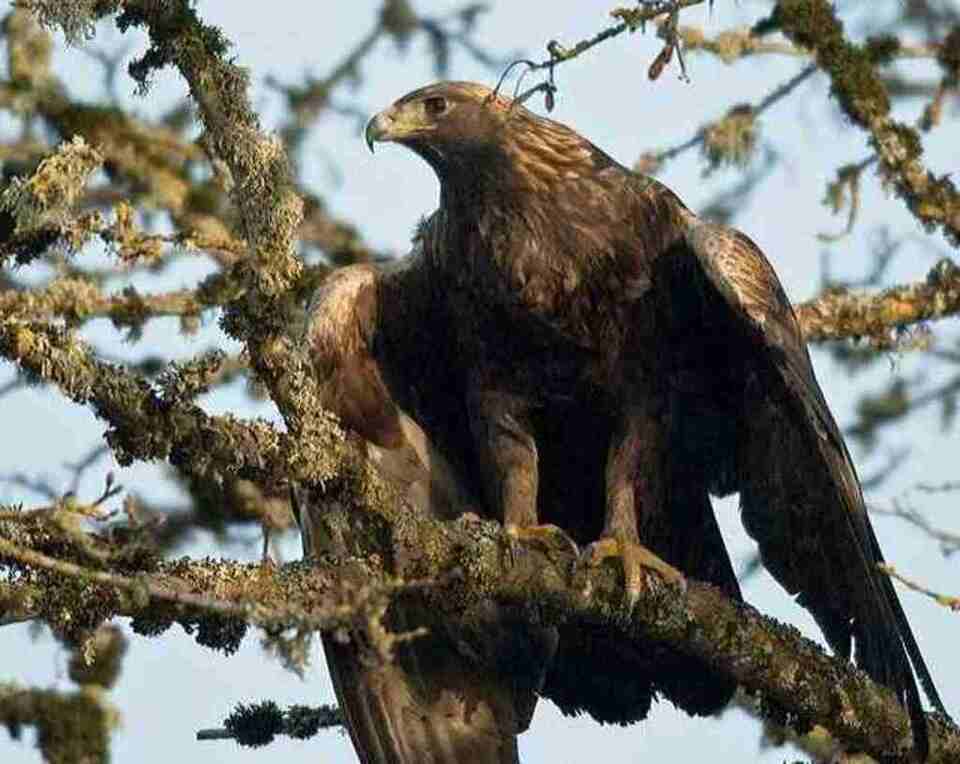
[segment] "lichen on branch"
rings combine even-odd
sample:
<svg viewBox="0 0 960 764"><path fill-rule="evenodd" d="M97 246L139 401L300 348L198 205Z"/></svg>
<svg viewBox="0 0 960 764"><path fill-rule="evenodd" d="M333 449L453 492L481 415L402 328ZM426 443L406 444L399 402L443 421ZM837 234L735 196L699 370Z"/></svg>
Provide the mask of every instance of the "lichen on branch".
<svg viewBox="0 0 960 764"><path fill-rule="evenodd" d="M896 347L896 332L921 322L940 319L960 314L960 266L945 257L931 269L924 281L890 288L879 293L856 293L845 290L830 290L818 297L797 306L797 313L807 342L816 342L849 338L865 339L878 349L884 350Z"/></svg>
<svg viewBox="0 0 960 764"><path fill-rule="evenodd" d="M830 76L833 93L846 116L855 124L869 131L871 144L877 153L883 178L891 183L915 217L929 229L939 227L955 245L960 245L960 193L948 176L937 177L921 163L922 146L917 130L891 118L889 92L875 69L875 57L869 46L860 46L849 42L832 4L825 0L779 0L770 21L779 28L790 40L814 52L818 65Z"/></svg>
<svg viewBox="0 0 960 764"><path fill-rule="evenodd" d="M801 731L819 723L849 748L884 759L910 750L909 720L891 691L876 684L850 664L830 657L798 632L729 599L716 588L693 581L682 591L651 574L632 612L625 612L622 576L616 566L577 566L573 548L525 546L523 554L508 554L513 542L497 523L468 518L444 523L403 504L388 503L342 507L366 524L388 523L389 533L360 532L362 557L276 567L215 561L156 563L147 574L117 580L48 559L31 549L29 532L0 545L0 556L7 562L53 574L34 596L42 604L44 593L63 588L63 577L89 580L122 591L140 591L142 597L95 595L101 618L111 616L110 607L150 624L151 613L173 621L182 607L261 624L294 625L305 620L315 627L366 629L381 610L376 598L403 590L406 596L423 596L433 612L457 613L486 598L538 607L546 620L594 624L638 638L657 640L696 656L730 676ZM960 754L960 731L940 717L930 715L931 764L955 761ZM360 565L363 577L344 576L344 565ZM368 582L358 588L352 581Z"/></svg>
<svg viewBox="0 0 960 764"><path fill-rule="evenodd" d="M0 355L17 362L24 371L55 385L70 399L89 406L110 425L105 437L119 462L166 460L187 474L218 482L231 478L248 478L261 485L284 485L289 478L322 483L340 475L349 450L342 431L332 416L318 406L311 437L296 438L261 420L241 420L229 415L213 417L188 400L165 398L143 379L121 367L98 360L70 330L45 324L4 318L0 322Z"/></svg>

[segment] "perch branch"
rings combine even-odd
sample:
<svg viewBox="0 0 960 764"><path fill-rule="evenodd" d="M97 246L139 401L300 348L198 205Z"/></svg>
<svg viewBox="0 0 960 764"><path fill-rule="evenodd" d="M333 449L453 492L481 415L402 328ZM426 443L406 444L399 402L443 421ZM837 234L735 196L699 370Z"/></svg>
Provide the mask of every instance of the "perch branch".
<svg viewBox="0 0 960 764"><path fill-rule="evenodd" d="M691 580L685 591L666 585L656 576L649 578L632 613L625 611L622 581L616 566L578 567L573 549L526 547L523 555L508 555L510 541L496 522L469 520L442 523L395 501L367 507L365 518L385 519L391 530L387 543L365 534L372 547L381 545L378 551L349 562L362 565L367 589L398 580L434 582L413 589L433 607L456 613L485 597L515 603L538 603L547 618L594 624L631 636L663 642L706 661L776 708L786 710L794 725L804 730L819 723L852 750L862 751L881 759L910 752L909 720L892 694L846 663L836 660L796 631L731 600L715 588ZM154 572L138 575L124 589L137 591L141 596L115 597L114 614L148 616L153 605L170 603L169 591L178 592L174 599L262 623L289 625L305 616L311 625L333 628L365 618L357 591L343 591L343 566L322 559L314 566L299 563L279 567L184 560L159 564ZM956 761L960 753L960 730L936 715L930 715L931 764ZM29 567L36 564L61 576L89 579L90 573L43 559L5 541L2 554ZM49 579L46 595L56 598L64 585ZM401 568L385 570L385 559L403 560ZM110 598L97 591L96 602L111 603ZM110 588L116 583L112 578L100 581ZM103 607L102 617L110 617L109 607Z"/></svg>

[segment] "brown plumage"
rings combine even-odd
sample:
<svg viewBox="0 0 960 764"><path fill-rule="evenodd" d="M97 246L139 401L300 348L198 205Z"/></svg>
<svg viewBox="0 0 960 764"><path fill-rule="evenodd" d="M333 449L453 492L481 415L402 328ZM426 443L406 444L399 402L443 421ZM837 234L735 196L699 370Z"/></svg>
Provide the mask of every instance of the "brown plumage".
<svg viewBox="0 0 960 764"><path fill-rule="evenodd" d="M488 601L481 603L459 617L439 617L424 605L402 599L390 605L385 624L396 632L427 626L428 636L398 645L393 662L385 663L365 644L362 635L323 635L323 645L333 684L359 759L364 764L517 764L517 735L529 725L547 666L556 648L556 629L532 627L517 613ZM424 293L421 262L416 252L397 267L350 266L332 273L317 290L309 307L304 336L321 388L324 406L338 414L383 476L412 507L444 519L453 519L476 507L465 482L403 407L416 407L419 393L436 387L434 411L446 405L433 356L419 343L428 325L425 300L407 299ZM291 493L301 526L305 557L349 558L364 551L356 545L355 516L295 487ZM343 575L353 575L347 563Z"/></svg>
<svg viewBox="0 0 960 764"><path fill-rule="evenodd" d="M629 589L637 566L629 551L640 541L687 575L715 583L737 599L739 590L707 497L739 492L745 526L758 543L763 561L780 583L812 612L834 651L856 663L895 692L911 713L917 751L927 751L926 726L913 672L936 708L943 707L894 591L876 566L882 557L869 522L855 469L816 380L792 307L764 255L744 234L700 220L660 183L627 170L574 131L472 83L439 83L409 94L370 121L367 142L392 141L407 146L427 161L440 179L440 208L422 227L421 284L408 295L431 312L421 343L428 343L444 393L435 401L424 387L407 408L494 518L521 527L554 522L583 544L611 538L623 556ZM724 704L734 687L699 663L657 647L623 644L598 633L567 630L545 691L568 711L586 710L606 721L629 721L643 716L653 694L661 693L691 712L707 713ZM404 362L402 351L384 366Z"/></svg>

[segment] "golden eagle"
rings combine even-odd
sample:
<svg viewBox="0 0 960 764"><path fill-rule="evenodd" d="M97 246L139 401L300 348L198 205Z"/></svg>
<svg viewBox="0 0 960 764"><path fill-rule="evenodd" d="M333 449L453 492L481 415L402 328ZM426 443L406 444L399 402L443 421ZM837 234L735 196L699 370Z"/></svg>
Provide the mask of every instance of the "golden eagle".
<svg viewBox="0 0 960 764"><path fill-rule="evenodd" d="M651 560L641 543L689 576L717 584L735 598L741 596L708 497L740 493L743 519L769 571L815 617L832 649L893 690L911 714L916 750L925 755L929 744L915 673L934 707L944 709L891 582L876 567L883 558L866 513L856 470L818 384L792 307L767 259L744 233L699 219L663 184L628 170L570 128L539 116L480 84L446 81L409 93L369 122L367 142L392 141L410 148L431 166L440 180L440 207L421 227L420 285L407 296L423 304L427 317L403 348L427 345L433 372L406 389L406 408L448 457L460 479L495 518L536 535L539 523L556 524L587 549L590 564L614 554L622 560L629 592ZM567 710L585 709L602 720L627 721L644 716L651 694L658 691L692 712L709 712L729 698L730 683L682 656L606 642L603 634L565 633L545 690ZM617 656L615 661L592 660L603 653Z"/></svg>
<svg viewBox="0 0 960 764"><path fill-rule="evenodd" d="M814 615L832 648L893 690L911 714L918 753L929 748L915 671L932 705L944 709L890 581L876 569L882 557L865 511L856 471L815 378L791 305L763 253L742 233L700 220L660 183L627 170L575 132L477 84L441 82L405 96L368 123L367 141L397 141L424 157L440 178L440 208L420 225L413 255L387 267L355 266L337 271L320 287L311 304L305 338L328 407L365 440L371 461L418 508L449 519L471 510L513 526L518 534L552 534L550 523L587 548L587 565L613 555L622 558L629 598L647 565L676 578L645 547L687 576L715 584L736 600L740 591L708 497L740 492L744 521L770 571ZM325 638L327 659L362 762L514 763L517 734L525 729L539 693L571 713L586 711L600 721L626 723L645 717L654 696L666 697L690 713L710 714L728 702L735 685L706 664L664 646L616 638L582 624L561 626L558 634L492 602L459 619L441 618L408 601L390 608L393 627L431 626L431 637L404 646L395 665L365 662L362 646ZM328 512L304 496L305 548L315 553L350 553L346 536L324 526Z"/></svg>

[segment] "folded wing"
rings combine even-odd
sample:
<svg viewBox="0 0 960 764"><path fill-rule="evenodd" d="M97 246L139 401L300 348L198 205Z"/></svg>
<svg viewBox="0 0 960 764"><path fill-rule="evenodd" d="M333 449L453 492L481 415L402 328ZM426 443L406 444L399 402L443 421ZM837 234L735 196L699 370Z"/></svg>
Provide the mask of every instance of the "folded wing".
<svg viewBox="0 0 960 764"><path fill-rule="evenodd" d="M684 309L701 312L694 324L704 335L708 355L713 349L718 387L726 387L723 416L734 416L734 464L728 475L708 475L711 484L740 492L744 525L758 543L762 560L774 577L812 613L835 652L849 659L852 647L857 664L876 680L893 689L912 717L917 750L927 751L926 727L914 671L934 707L944 709L892 584L877 566L884 559L867 515L860 485L852 461L815 377L796 316L770 264L756 245L740 232L702 221L684 208L681 213L684 241L669 266L686 274L674 287L692 291L698 306Z"/></svg>
<svg viewBox="0 0 960 764"><path fill-rule="evenodd" d="M362 634L345 641L338 635L323 635L324 650L333 683L356 753L363 764L517 764L517 736L530 723L542 674L555 646L555 631L530 627L514 614L492 602L482 602L459 618L441 616L420 602L394 601L385 619L387 628L402 632L426 625L429 635L398 646L393 662L385 663L365 648ZM402 378L406 370L382 357L381 321L402 321L383 304L382 290L387 274L370 266L357 265L335 271L319 287L310 305L303 337L319 383L324 406L338 415L346 428L360 438L371 462L414 510L445 518L458 515L468 507L467 492L422 428L397 403L388 384ZM344 578L363 573L349 564L349 557L364 554L356 545L363 518L350 507L324 501L324 497L294 486L291 493L302 531L305 558L331 557L342 560ZM411 336L422 335L422 327L408 326ZM404 358L403 348L393 348L392 358Z"/></svg>

